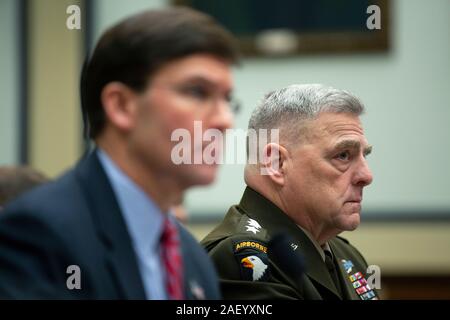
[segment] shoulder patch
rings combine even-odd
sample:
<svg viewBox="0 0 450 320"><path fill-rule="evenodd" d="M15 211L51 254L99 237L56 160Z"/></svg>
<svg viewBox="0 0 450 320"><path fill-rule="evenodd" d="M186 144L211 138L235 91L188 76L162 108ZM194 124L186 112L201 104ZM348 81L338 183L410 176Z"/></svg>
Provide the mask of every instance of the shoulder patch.
<svg viewBox="0 0 450 320"><path fill-rule="evenodd" d="M253 249L257 251L259 251L265 254L267 254L267 246L263 244L258 241L252 240L243 240L241 241L235 241L233 244L234 253L236 253L244 249Z"/></svg>
<svg viewBox="0 0 450 320"><path fill-rule="evenodd" d="M266 281L269 277L269 261L267 253L267 246L259 241L250 240L233 241L233 249L235 258L240 270L241 279L248 281Z"/></svg>

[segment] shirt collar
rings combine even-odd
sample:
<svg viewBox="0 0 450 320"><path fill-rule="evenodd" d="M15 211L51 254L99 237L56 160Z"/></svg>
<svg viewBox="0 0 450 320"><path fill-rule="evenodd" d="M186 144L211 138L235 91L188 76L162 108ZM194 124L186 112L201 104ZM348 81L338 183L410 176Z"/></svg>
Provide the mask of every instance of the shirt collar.
<svg viewBox="0 0 450 320"><path fill-rule="evenodd" d="M98 147L97 151L98 157L102 165L111 184L131 237L135 250L144 253L150 253L150 250L157 250L162 232L163 227L163 223L165 216L158 207L146 193L120 169L108 155Z"/></svg>
<svg viewBox="0 0 450 320"><path fill-rule="evenodd" d="M325 262L325 251L329 251L333 256L332 251L327 241L326 243L322 246L320 246L316 240L313 237L310 232L303 228L299 226L298 226L306 235L313 244L319 253L323 261Z"/></svg>

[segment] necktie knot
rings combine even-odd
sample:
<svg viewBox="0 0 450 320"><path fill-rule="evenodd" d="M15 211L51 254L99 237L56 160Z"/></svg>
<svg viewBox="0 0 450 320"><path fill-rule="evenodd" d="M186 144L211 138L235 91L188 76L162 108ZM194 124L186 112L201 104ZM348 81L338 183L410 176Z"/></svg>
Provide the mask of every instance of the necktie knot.
<svg viewBox="0 0 450 320"><path fill-rule="evenodd" d="M163 232L161 236L161 241L163 245L168 246L178 243L178 232L175 225L169 218L165 218L163 228Z"/></svg>

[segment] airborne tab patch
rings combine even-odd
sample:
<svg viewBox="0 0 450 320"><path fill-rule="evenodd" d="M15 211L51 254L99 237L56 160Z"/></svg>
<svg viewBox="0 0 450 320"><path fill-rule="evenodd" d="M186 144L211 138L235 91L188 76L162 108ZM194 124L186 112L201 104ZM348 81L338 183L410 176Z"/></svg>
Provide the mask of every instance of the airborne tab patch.
<svg viewBox="0 0 450 320"><path fill-rule="evenodd" d="M261 244L261 243L254 241L240 241L234 245L234 252L236 253L246 248L254 249L262 252L266 254L267 254L267 246Z"/></svg>

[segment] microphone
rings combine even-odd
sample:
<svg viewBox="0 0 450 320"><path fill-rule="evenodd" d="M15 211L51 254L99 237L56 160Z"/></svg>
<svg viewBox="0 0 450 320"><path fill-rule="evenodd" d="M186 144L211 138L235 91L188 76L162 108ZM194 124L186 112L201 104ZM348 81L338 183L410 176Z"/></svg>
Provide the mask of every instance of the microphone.
<svg viewBox="0 0 450 320"><path fill-rule="evenodd" d="M269 251L273 260L280 268L284 272L291 278L295 280L297 284L301 287L302 280L305 270L305 263L303 255L291 249L291 245L293 241L291 237L283 233L279 233L272 237L268 244Z"/></svg>

